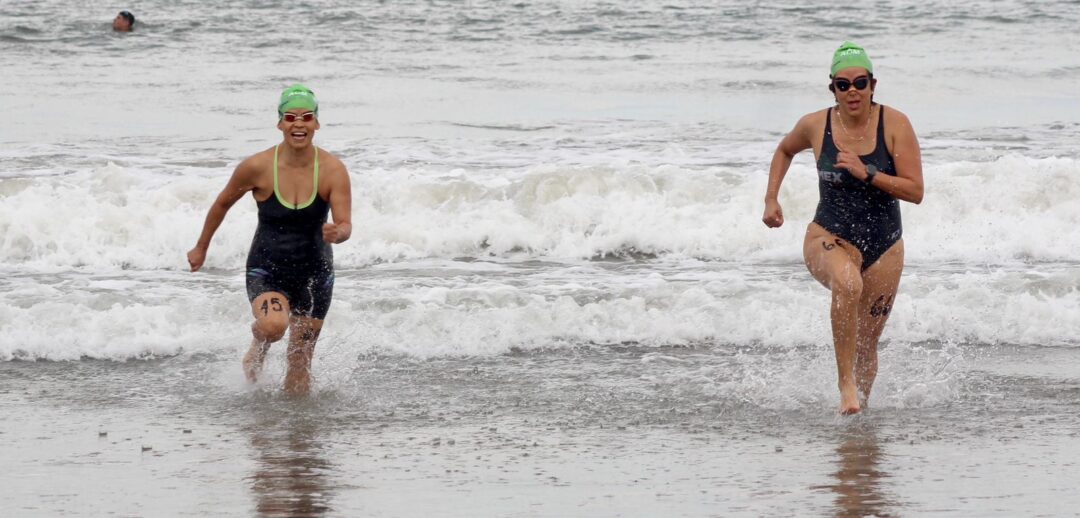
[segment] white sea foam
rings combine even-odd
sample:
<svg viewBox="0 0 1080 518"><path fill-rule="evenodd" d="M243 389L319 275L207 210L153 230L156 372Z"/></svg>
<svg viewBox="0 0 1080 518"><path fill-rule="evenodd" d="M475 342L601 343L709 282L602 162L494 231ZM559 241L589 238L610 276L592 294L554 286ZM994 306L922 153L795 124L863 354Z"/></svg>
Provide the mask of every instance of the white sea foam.
<svg viewBox="0 0 1080 518"><path fill-rule="evenodd" d="M156 272L126 272L114 276L45 274L31 277L7 274L2 284L5 297L0 306L0 360L77 360L81 358L124 360L175 355L181 353L220 352L226 343L236 347L251 337L242 324L233 324L246 318L239 277L227 292L219 285L202 286L196 291L175 276L164 276Z"/></svg>
<svg viewBox="0 0 1080 518"><path fill-rule="evenodd" d="M335 251L340 276L325 338L332 343L417 356L496 354L515 349L632 342L649 346L680 344L757 344L787 346L828 344L826 292L810 280L800 263L801 235L818 202L814 174L805 162L793 166L781 195L788 224L774 231L759 222L766 172L621 163L604 166L540 166L506 171L400 169L353 172L355 236ZM0 259L9 274L0 311L0 358L51 359L101 358L124 359L195 352L240 350L246 344L248 315L240 273L255 224L255 204L246 197L235 206L214 240L207 264L211 276L187 274L184 254L194 242L208 206L224 183L226 171L191 167L176 175L111 165L65 175L0 179ZM939 341L1073 346L1080 335L1080 281L1070 264L1080 243L1080 190L1071 179L1078 171L1076 159L1009 156L986 162L933 163L926 168L927 197L922 206L904 205L908 268L886 337L904 343ZM613 269L594 259L615 256L656 258ZM450 261L465 256L486 262Z"/></svg>
<svg viewBox="0 0 1080 518"><path fill-rule="evenodd" d="M818 202L814 173L804 165L796 165L788 175L781 197L787 222L780 230L768 230L760 221L766 171L743 174L719 168L693 169L625 164L602 167L566 167L543 165L517 172L466 171L380 170L353 174L355 232L351 241L334 249L340 268L423 258L512 257L579 259L640 254L685 256L704 259L761 262L800 262L801 235ZM225 182L224 170L212 174L194 168L187 176L166 176L110 165L92 171L32 179L0 179L0 261L33 270L48 271L85 268L100 271L127 269L179 269L185 267L184 254L194 243L209 205ZM1076 159L1008 156L989 162L930 165L926 166L926 198L922 205L903 204L908 263L959 262L985 264L1074 260L1080 239L1080 186L1073 179L1080 169ZM241 269L255 224L254 203L247 197L236 204L216 236L207 263L210 267Z"/></svg>
<svg viewBox="0 0 1080 518"><path fill-rule="evenodd" d="M631 269L566 265L457 269L448 262L440 270L426 264L423 276L403 274L389 267L376 267L374 272L341 272L320 347L347 362L348 356L369 350L422 358L500 354L517 349L545 349L630 343L646 347L681 345L710 348L759 347L781 351L810 347L829 352L831 339L828 321L829 294L799 267L760 272L733 264L679 264L658 272L644 266ZM134 282L63 275L50 285L36 280L8 281L10 295L0 311L0 358L67 360L84 357L121 360L151 356L209 352L239 355L251 338L246 328L251 319L239 275L213 277L145 272ZM965 343L1074 347L1080 334L1080 279L1072 268L1053 270L1000 270L989 272L914 270L905 277L883 340L890 344Z"/></svg>

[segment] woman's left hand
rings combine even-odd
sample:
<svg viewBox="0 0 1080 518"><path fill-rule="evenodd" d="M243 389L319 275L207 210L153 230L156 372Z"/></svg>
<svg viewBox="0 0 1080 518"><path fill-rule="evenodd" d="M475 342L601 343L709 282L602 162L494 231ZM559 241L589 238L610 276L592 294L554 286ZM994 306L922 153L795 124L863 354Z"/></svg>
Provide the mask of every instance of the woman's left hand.
<svg viewBox="0 0 1080 518"><path fill-rule="evenodd" d="M855 153L844 151L839 151L837 156L836 167L847 170L853 177L860 181L865 181L868 175L867 167Z"/></svg>
<svg viewBox="0 0 1080 518"><path fill-rule="evenodd" d="M329 223L325 223L323 226L323 235L324 241L328 243L335 244L339 243L341 240L339 235L338 226L337 224Z"/></svg>

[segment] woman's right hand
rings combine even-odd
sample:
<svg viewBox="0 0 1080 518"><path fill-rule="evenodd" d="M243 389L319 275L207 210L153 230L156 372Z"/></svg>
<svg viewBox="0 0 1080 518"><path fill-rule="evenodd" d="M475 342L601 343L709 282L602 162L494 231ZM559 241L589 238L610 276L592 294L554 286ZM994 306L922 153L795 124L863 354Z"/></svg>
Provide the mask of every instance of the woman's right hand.
<svg viewBox="0 0 1080 518"><path fill-rule="evenodd" d="M197 246L187 253L187 258L192 272L198 271L204 263L206 255L206 250Z"/></svg>
<svg viewBox="0 0 1080 518"><path fill-rule="evenodd" d="M778 228L783 224L784 220L781 206L777 200L767 200L764 213L762 220L769 228Z"/></svg>

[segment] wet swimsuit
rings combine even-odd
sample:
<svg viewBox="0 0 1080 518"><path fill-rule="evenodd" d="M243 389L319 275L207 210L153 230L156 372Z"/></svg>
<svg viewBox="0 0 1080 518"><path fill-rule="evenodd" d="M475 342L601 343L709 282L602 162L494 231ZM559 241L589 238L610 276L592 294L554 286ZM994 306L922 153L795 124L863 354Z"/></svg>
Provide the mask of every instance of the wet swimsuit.
<svg viewBox="0 0 1080 518"><path fill-rule="evenodd" d="M278 186L278 148L275 146L273 167L274 181L274 195L263 201L257 201L259 221L248 256L246 282L247 292L250 302L263 293L272 291L284 294L288 300L293 315L324 319L330 305L334 280L332 247L322 239L322 226L327 220L330 205L318 195L319 164L317 147L315 151L313 192L310 200L300 205L292 205L281 196Z"/></svg>
<svg viewBox="0 0 1080 518"><path fill-rule="evenodd" d="M863 258L862 270L869 268L903 235L898 199L885 192L857 179L844 169L839 169L835 166L838 150L831 136L831 107L827 113L823 144L817 163L819 178L820 201L813 221L834 235L847 241L859 249ZM875 167L881 173L896 176L895 165L885 143L884 120L884 107L879 105L879 120L874 151L867 155L860 155L861 162Z"/></svg>

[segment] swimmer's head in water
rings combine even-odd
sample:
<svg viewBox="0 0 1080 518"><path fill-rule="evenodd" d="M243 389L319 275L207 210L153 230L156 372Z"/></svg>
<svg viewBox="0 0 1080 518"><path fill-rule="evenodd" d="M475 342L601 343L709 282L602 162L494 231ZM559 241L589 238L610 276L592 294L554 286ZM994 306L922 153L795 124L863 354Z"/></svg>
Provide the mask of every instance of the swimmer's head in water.
<svg viewBox="0 0 1080 518"><path fill-rule="evenodd" d="M834 77L840 70L853 67L860 67L866 69L868 73L872 76L873 72L872 64L865 50L854 43L846 40L836 51L833 56L830 74L830 77Z"/></svg>
<svg viewBox="0 0 1080 518"><path fill-rule="evenodd" d="M132 30L135 22L135 18L133 14L126 10L118 13L113 22L113 29L116 31L126 32Z"/></svg>
<svg viewBox="0 0 1080 518"><path fill-rule="evenodd" d="M313 111L317 117L318 111L318 103L312 90L300 84L294 84L283 91L280 98L278 109L279 119L283 116L285 112L295 109L303 109Z"/></svg>

